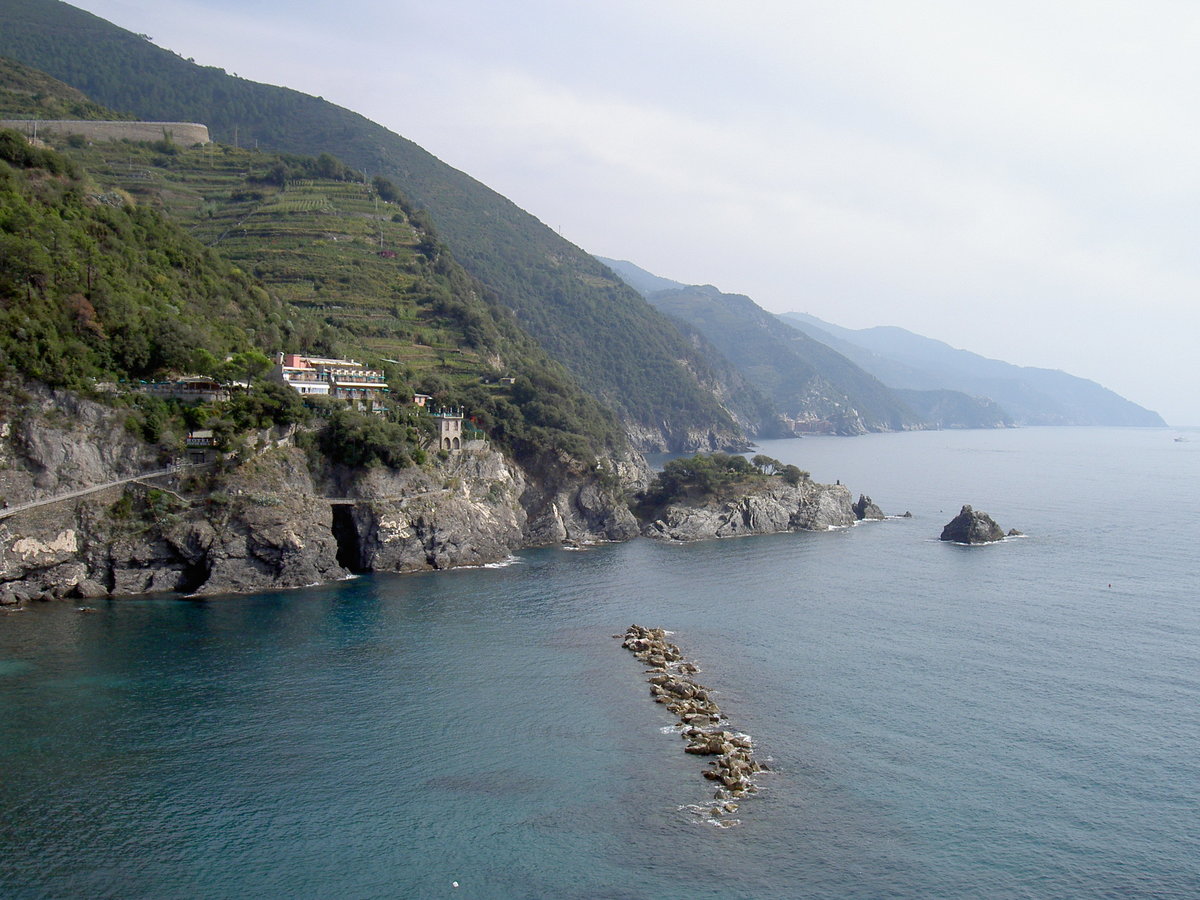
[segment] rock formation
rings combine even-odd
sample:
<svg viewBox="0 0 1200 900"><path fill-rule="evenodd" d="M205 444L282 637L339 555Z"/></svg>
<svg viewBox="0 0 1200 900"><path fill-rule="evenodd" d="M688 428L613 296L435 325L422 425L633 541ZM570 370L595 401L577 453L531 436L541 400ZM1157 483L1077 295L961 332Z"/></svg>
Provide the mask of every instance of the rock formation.
<svg viewBox="0 0 1200 900"><path fill-rule="evenodd" d="M713 805L701 808L711 819L720 819L738 810L737 801L759 790L751 776L767 768L754 760L752 739L747 735L729 730L721 724L726 719L707 689L688 676L698 673L698 667L684 660L679 647L667 641L665 631L660 628L650 629L634 624L624 634L613 636L624 640L622 646L630 651L648 667L650 691L656 702L663 704L677 716L683 738L688 741L685 753L715 757L703 772L704 777L718 783Z"/></svg>
<svg viewBox="0 0 1200 900"><path fill-rule="evenodd" d="M715 496L700 502L673 502L659 512L654 520L643 527L642 533L647 537L679 541L694 541L754 534L764 534L794 531L821 531L850 525L864 517L856 514L849 489L841 485L827 485L805 480L791 486L778 477L751 486L746 491L731 497ZM883 518L883 514L866 497L869 518Z"/></svg>
<svg viewBox="0 0 1200 900"><path fill-rule="evenodd" d="M882 510L873 502L871 498L861 493L859 499L851 506L855 516L858 520L882 520L886 517Z"/></svg>
<svg viewBox="0 0 1200 900"><path fill-rule="evenodd" d="M12 606L32 600L170 591L209 594L291 588L340 579L355 571L407 572L499 561L521 547L627 539L637 534L637 522L619 497L624 484L644 483L645 473L630 460L607 460L599 473L556 455L520 465L487 446L407 469L333 467L289 443L290 434L262 433L254 457L124 483L0 517L0 605ZM0 427L0 486L10 507L162 468L153 451L123 428L121 412L69 394L35 394L24 417Z"/></svg>
<svg viewBox="0 0 1200 900"><path fill-rule="evenodd" d="M946 524L940 536L940 540L964 544L976 544L989 543L1003 540L1005 533L987 513L974 510L970 504L963 506L959 514Z"/></svg>

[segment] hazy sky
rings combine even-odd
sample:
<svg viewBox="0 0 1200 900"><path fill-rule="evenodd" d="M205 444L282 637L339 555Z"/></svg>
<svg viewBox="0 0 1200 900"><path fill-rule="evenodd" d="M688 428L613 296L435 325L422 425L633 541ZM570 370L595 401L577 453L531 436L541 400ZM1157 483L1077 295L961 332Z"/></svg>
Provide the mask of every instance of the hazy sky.
<svg viewBox="0 0 1200 900"><path fill-rule="evenodd" d="M1200 167L1200 4L1162 0L1013 0L987 4L945 0L786 0L603 0L597 2L462 0L259 0L78 0L77 5L204 64L321 96L372 118L496 189L589 252L631 261L661 276L747 294L772 311L803 310L849 328L890 323L1016 364L1045 366L1092 378L1179 424L1200 424L1200 257L1196 243Z"/></svg>

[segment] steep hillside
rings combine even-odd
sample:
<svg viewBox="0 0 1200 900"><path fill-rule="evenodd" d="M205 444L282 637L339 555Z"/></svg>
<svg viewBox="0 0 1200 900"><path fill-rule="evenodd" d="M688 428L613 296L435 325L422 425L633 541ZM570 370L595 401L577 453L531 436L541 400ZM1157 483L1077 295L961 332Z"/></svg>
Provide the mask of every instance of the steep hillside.
<svg viewBox="0 0 1200 900"><path fill-rule="evenodd" d="M680 448L739 444L743 435L711 389L721 378L704 357L661 315L594 259L485 186L441 162L411 142L354 113L311 96L230 76L220 69L197 66L103 20L55 0L8 0L0 10L0 53L43 70L80 89L99 102L146 118L204 122L217 140L248 145L310 155L332 152L355 168L392 179L416 204L429 209L442 237L459 261L496 293L498 301L513 310L524 327L556 358L563 361L588 389L611 405L642 435L644 446ZM726 388L723 396L737 398L737 391Z"/></svg>
<svg viewBox="0 0 1200 900"><path fill-rule="evenodd" d="M133 117L106 108L92 101L82 92L70 87L38 70L21 64L11 59L0 57L0 115L7 118L69 119L92 120L112 120Z"/></svg>
<svg viewBox="0 0 1200 900"><path fill-rule="evenodd" d="M988 398L971 396L960 391L948 390L915 390L891 389L893 393L917 413L928 426L937 429L960 428L1002 428L1011 427L1016 423L1004 408Z"/></svg>
<svg viewBox="0 0 1200 900"><path fill-rule="evenodd" d="M1085 425L1164 426L1160 416L1135 404L1096 383L1058 370L1018 366L980 356L893 326L854 330L839 327L803 313L787 313L780 317L783 321L846 355L889 386L909 390L951 389L989 398L1011 414L1016 423L1027 425Z"/></svg>
<svg viewBox="0 0 1200 900"><path fill-rule="evenodd" d="M0 131L0 368L53 386L86 387L97 379L141 379L165 370L190 371L203 359L215 360L256 348L276 349L295 335L286 306L156 210L131 203L128 195L88 179L74 162L56 152L31 148L16 131Z"/></svg>
<svg viewBox="0 0 1200 900"><path fill-rule="evenodd" d="M652 293L648 299L659 309L696 327L720 350L780 409L799 431L847 434L921 427L923 420L897 400L879 381L827 347L787 327L745 296L725 294L710 285Z"/></svg>
<svg viewBox="0 0 1200 900"><path fill-rule="evenodd" d="M408 571L496 561L522 546L630 538L637 530L621 490L640 475L636 461L621 456L616 424L508 320L491 309L437 241L381 182L368 189L334 159L274 158L218 147L185 152L164 141L69 147L75 156L28 144L18 132L0 130L0 513L0 606L40 599L169 590L212 593L293 587L342 578L350 571ZM412 354L403 372L391 367L392 399L378 416L353 411L326 397L309 410L289 387L260 378L271 351L301 342L356 351L375 339L394 352L427 345L414 340L410 329L455 348L454 360ZM467 398L491 441L471 441L457 452L434 452L426 436L437 427L399 387L410 377L439 380L446 400ZM251 382L200 402L184 402L137 383L186 370ZM306 308L285 299L303 278L329 284L326 308ZM208 459L175 466L193 429L204 429ZM277 264L265 286L246 272L269 258ZM502 365L512 377L483 383L479 375ZM372 314L380 289L389 288L387 314ZM183 229L189 223L213 248Z"/></svg>
<svg viewBox="0 0 1200 900"><path fill-rule="evenodd" d="M596 256L598 260L607 266L624 281L644 296L648 296L659 291L676 290L682 289L688 286L682 283L656 275L647 271L627 260L617 260Z"/></svg>
<svg viewBox="0 0 1200 900"><path fill-rule="evenodd" d="M168 141L88 143L68 136L47 137L61 152L32 149L15 131L0 134L0 246L0 361L19 376L48 384L87 388L97 379L117 381L183 373L238 377L222 359L247 352L261 370L265 353L302 351L365 358L386 366L397 397L416 387L447 403L463 404L496 440L527 458L555 449L583 461L621 451L624 440L612 416L578 386L446 252L426 219L382 178L369 185L334 157L283 157L216 145L184 150ZM44 110L75 98L69 88L42 76L34 98ZM12 93L31 81L27 73L12 70L12 82L0 78L0 92Z"/></svg>
<svg viewBox="0 0 1200 900"><path fill-rule="evenodd" d="M741 295L725 295L710 287L691 287L651 274L630 262L599 258L635 288L678 320L700 318L695 324L733 359L742 373L777 404L795 429L854 433L858 430L892 430L898 428L987 428L1011 426L1013 420L993 401L949 390L897 391L886 387L838 348L821 341L795 341L794 329L780 329L778 319ZM845 414L846 408L854 408L858 422Z"/></svg>

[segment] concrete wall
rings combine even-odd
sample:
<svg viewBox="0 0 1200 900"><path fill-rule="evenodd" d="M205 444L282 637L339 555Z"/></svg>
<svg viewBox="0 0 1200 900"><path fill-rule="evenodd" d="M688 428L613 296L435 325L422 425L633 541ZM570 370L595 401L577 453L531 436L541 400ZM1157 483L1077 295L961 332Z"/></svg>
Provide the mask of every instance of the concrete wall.
<svg viewBox="0 0 1200 900"><path fill-rule="evenodd" d="M60 120L26 120L0 120L0 127L15 129L28 136L50 133L61 135L80 134L92 141L113 141L125 139L136 141L157 141L169 135L176 144L186 147L196 144L207 144L210 140L207 125L193 123L120 121Z"/></svg>

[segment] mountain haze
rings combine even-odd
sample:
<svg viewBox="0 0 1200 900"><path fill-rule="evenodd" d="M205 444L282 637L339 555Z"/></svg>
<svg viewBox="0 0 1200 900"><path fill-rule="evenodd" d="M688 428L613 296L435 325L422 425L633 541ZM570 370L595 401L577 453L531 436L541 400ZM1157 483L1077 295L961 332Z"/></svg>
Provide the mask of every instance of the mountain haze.
<svg viewBox="0 0 1200 900"><path fill-rule="evenodd" d="M987 358L891 325L857 330L842 328L807 314L792 312L779 317L791 326L837 350L893 388L920 391L952 389L990 398L1011 414L1018 425L1079 425L1164 426L1163 418L1092 381L1057 370L1019 366Z"/></svg>
<svg viewBox="0 0 1200 900"><path fill-rule="evenodd" d="M626 260L617 260L596 256L599 260L610 268L624 281L644 296L648 296L659 291L678 290L689 286L682 283L653 274Z"/></svg>
<svg viewBox="0 0 1200 900"><path fill-rule="evenodd" d="M892 431L921 427L921 418L898 402L883 384L826 346L781 326L777 319L744 296L726 294L709 285L655 292L647 299L660 310L696 327L743 372L749 380L767 395L799 431L857 434L869 431Z"/></svg>
<svg viewBox="0 0 1200 900"><path fill-rule="evenodd" d="M736 404L740 392L722 382L718 369L661 314L593 258L494 191L444 163L410 141L357 114L316 97L231 76L218 68L197 66L139 36L57 0L7 0L0 9L0 53L42 70L106 105L146 119L204 122L216 141L316 156L329 152L370 176L384 175L433 216L438 235L470 273L481 280L551 354L568 366L589 391L619 412L644 448L691 449L741 445L745 436L719 397Z"/></svg>
<svg viewBox="0 0 1200 900"><path fill-rule="evenodd" d="M829 431L846 434L931 427L1005 427L1013 423L1006 413L991 401L948 390L899 392L890 389L842 354L812 339L796 340L796 332L745 296L723 293L711 286L687 286L649 273L629 261L600 259L663 311L706 335L739 369L749 381L766 394L796 431Z"/></svg>

